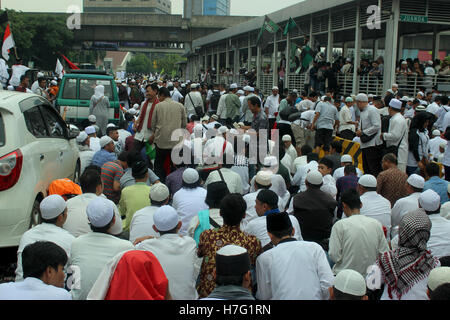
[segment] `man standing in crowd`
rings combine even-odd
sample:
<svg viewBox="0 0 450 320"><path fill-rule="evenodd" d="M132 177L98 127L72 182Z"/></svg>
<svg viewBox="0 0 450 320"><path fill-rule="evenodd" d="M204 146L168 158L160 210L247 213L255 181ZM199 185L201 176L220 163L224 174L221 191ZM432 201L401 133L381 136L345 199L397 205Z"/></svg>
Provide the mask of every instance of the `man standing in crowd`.
<svg viewBox="0 0 450 320"><path fill-rule="evenodd" d="M329 147L332 141L333 128L334 129L339 127L339 115L338 111L335 106L331 105L331 97L326 96L324 100L318 104L315 110L316 115L315 116L312 125L312 130L316 130L315 141L315 153L319 153L321 147Z"/></svg>

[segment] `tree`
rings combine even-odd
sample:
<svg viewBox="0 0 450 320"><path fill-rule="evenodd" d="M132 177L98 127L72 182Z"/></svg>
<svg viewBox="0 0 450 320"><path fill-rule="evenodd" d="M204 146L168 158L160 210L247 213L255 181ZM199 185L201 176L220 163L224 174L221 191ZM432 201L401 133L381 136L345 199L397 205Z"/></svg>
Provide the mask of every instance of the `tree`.
<svg viewBox="0 0 450 320"><path fill-rule="evenodd" d="M153 68L152 63L148 57L144 54L138 54L131 58L127 65L127 73L149 73L151 72Z"/></svg>
<svg viewBox="0 0 450 320"><path fill-rule="evenodd" d="M156 60L158 68L159 71L164 70L164 72L170 75L172 72L176 72L178 71L178 67L177 63L183 61L187 60L186 59L177 54L167 54L162 57Z"/></svg>

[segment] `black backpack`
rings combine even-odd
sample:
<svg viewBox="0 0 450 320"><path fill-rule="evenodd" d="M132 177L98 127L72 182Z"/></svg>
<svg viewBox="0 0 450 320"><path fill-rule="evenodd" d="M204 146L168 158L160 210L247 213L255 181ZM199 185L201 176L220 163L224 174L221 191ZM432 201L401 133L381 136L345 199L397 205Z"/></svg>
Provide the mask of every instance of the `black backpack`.
<svg viewBox="0 0 450 320"><path fill-rule="evenodd" d="M221 96L219 91L213 91L213 94L210 99L210 110L217 111L218 105Z"/></svg>

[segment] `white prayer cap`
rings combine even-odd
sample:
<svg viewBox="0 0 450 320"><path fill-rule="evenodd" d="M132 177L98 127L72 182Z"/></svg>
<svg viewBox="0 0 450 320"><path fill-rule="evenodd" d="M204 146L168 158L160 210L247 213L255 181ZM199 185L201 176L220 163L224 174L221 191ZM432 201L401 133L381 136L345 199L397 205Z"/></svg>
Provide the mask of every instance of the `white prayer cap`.
<svg viewBox="0 0 450 320"><path fill-rule="evenodd" d="M413 187L420 189L422 189L424 188L425 180L423 177L417 174L413 174L407 178L407 183Z"/></svg>
<svg viewBox="0 0 450 320"><path fill-rule="evenodd" d="M432 291L433 291L441 285L443 284L450 283L450 267L437 267L439 268L434 268L430 273L428 277L428 288Z"/></svg>
<svg viewBox="0 0 450 320"><path fill-rule="evenodd" d="M389 89L386 91L392 94L394 94L394 91L391 89Z"/></svg>
<svg viewBox="0 0 450 320"><path fill-rule="evenodd" d="M191 86L192 89L196 89L197 88L197 84L193 83Z"/></svg>
<svg viewBox="0 0 450 320"><path fill-rule="evenodd" d="M348 58L347 57L346 62L351 62L351 60L352 59Z"/></svg>
<svg viewBox="0 0 450 320"><path fill-rule="evenodd" d="M196 183L199 179L199 176L198 171L192 168L187 168L183 173L182 178L185 183L190 184Z"/></svg>
<svg viewBox="0 0 450 320"><path fill-rule="evenodd" d="M113 140L111 137L107 136L102 136L104 137L100 138L100 144L101 148L103 148L110 143L114 141Z"/></svg>
<svg viewBox="0 0 450 320"><path fill-rule="evenodd" d="M234 83L230 85L230 89L237 89L238 87L236 83Z"/></svg>
<svg viewBox="0 0 450 320"><path fill-rule="evenodd" d="M427 107L425 106L429 106L428 105L427 101L423 100L420 102L421 105Z"/></svg>
<svg viewBox="0 0 450 320"><path fill-rule="evenodd" d="M239 90L238 89L237 94L242 95L246 94L245 93L243 90Z"/></svg>
<svg viewBox="0 0 450 320"><path fill-rule="evenodd" d="M170 82L166 85L169 87L173 87L175 85L171 82Z"/></svg>
<svg viewBox="0 0 450 320"><path fill-rule="evenodd" d="M345 102L353 102L353 98L351 97L347 97L345 100Z"/></svg>
<svg viewBox="0 0 450 320"><path fill-rule="evenodd" d="M56 80L52 80L51 83L53 85L57 85L57 81Z"/></svg>
<svg viewBox="0 0 450 320"><path fill-rule="evenodd" d="M398 88L398 84L394 83L393 85L392 83L392 87L394 87Z"/></svg>
<svg viewBox="0 0 450 320"><path fill-rule="evenodd" d="M353 159L351 155L346 154L342 156L341 157L341 163L353 163Z"/></svg>
<svg viewBox="0 0 450 320"><path fill-rule="evenodd" d="M179 217L176 210L171 206L167 205L166 205L157 209L154 214L153 218L155 227L160 231L165 232L165 231L169 231L175 228L177 225L179 221Z"/></svg>
<svg viewBox="0 0 450 320"><path fill-rule="evenodd" d="M368 96L366 94L362 93L361 93L357 95L355 100L357 101L364 102L368 102Z"/></svg>
<svg viewBox="0 0 450 320"><path fill-rule="evenodd" d="M109 123L107 126L107 128L116 127L116 125L112 123Z"/></svg>
<svg viewBox="0 0 450 320"><path fill-rule="evenodd" d="M420 91L416 94L419 95L421 95L423 98L424 94L424 93Z"/></svg>
<svg viewBox="0 0 450 320"><path fill-rule="evenodd" d="M440 131L436 129L436 131L435 129L432 133L433 136L440 136L441 134L441 132Z"/></svg>
<svg viewBox="0 0 450 320"><path fill-rule="evenodd" d="M42 72L38 72L37 74L37 78L44 77L44 74Z"/></svg>
<svg viewBox="0 0 450 320"><path fill-rule="evenodd" d="M372 94L368 94L368 97L369 99L374 97L374 95Z"/></svg>
<svg viewBox="0 0 450 320"><path fill-rule="evenodd" d="M61 195L54 194L43 199L40 204L40 210L42 218L46 220L50 220L55 218L62 214L66 208L66 202L63 197L59 196Z"/></svg>
<svg viewBox="0 0 450 320"><path fill-rule="evenodd" d="M306 181L313 185L319 185L323 183L323 178L322 174L318 171L314 170L308 173L306 177Z"/></svg>
<svg viewBox="0 0 450 320"><path fill-rule="evenodd" d="M137 80L133 79L132 78L131 83L136 83L136 81Z"/></svg>
<svg viewBox="0 0 450 320"><path fill-rule="evenodd" d="M292 141L292 139L290 135L283 135L282 140L283 142Z"/></svg>
<svg viewBox="0 0 450 320"><path fill-rule="evenodd" d="M402 104L402 102L400 100L396 99L391 99L390 103L389 104L390 107L396 110L401 110Z"/></svg>
<svg viewBox="0 0 450 320"><path fill-rule="evenodd" d="M121 80L117 79L118 80L115 80L116 85L117 84L121 83Z"/></svg>
<svg viewBox="0 0 450 320"><path fill-rule="evenodd" d="M137 111L137 110L133 108L131 109L130 109L126 112L132 115L136 115Z"/></svg>
<svg viewBox="0 0 450 320"><path fill-rule="evenodd" d="M94 123L96 122L96 116L94 115L89 115L88 118L89 122Z"/></svg>
<svg viewBox="0 0 450 320"><path fill-rule="evenodd" d="M223 134L227 132L228 130L229 129L225 126L221 126L220 128L219 126L218 132L219 134Z"/></svg>
<svg viewBox="0 0 450 320"><path fill-rule="evenodd" d="M433 61L430 60L426 63L429 65L433 65Z"/></svg>
<svg viewBox="0 0 450 320"><path fill-rule="evenodd" d="M93 126L89 126L87 127L86 127L84 131L89 135L96 133L95 127Z"/></svg>
<svg viewBox="0 0 450 320"><path fill-rule="evenodd" d="M249 91L251 91L251 87L250 86L246 86L242 89L245 91L251 92Z"/></svg>
<svg viewBox="0 0 450 320"><path fill-rule="evenodd" d="M244 135L243 136L243 140L245 143L249 143L250 144L251 139L250 135L246 134Z"/></svg>
<svg viewBox="0 0 450 320"><path fill-rule="evenodd" d="M238 135L239 133L236 129L232 128L233 129L230 129L229 133L231 134Z"/></svg>
<svg viewBox="0 0 450 320"><path fill-rule="evenodd" d="M79 143L83 143L88 137L87 133L83 131L81 131L77 137L76 140Z"/></svg>
<svg viewBox="0 0 450 320"><path fill-rule="evenodd" d="M404 96L399 100L408 102L410 99L408 96Z"/></svg>
<svg viewBox="0 0 450 320"><path fill-rule="evenodd" d="M212 119L217 120L218 120L218 116L219 115L215 114L211 116Z"/></svg>
<svg viewBox="0 0 450 320"><path fill-rule="evenodd" d="M87 216L92 226L100 228L105 226L109 224L112 220L114 215L114 209L113 205L111 201L105 198L101 197L97 197L89 203L86 209Z"/></svg>
<svg viewBox="0 0 450 320"><path fill-rule="evenodd" d="M274 156L266 156L263 161L263 165L266 167L270 167L278 165L278 161L276 157Z"/></svg>
<svg viewBox="0 0 450 320"><path fill-rule="evenodd" d="M426 110L425 106L421 105L420 105L416 107L415 110L417 112L426 111Z"/></svg>
<svg viewBox="0 0 450 320"><path fill-rule="evenodd" d="M182 83L184 84L181 84L181 87L184 88L186 87L186 84Z"/></svg>
<svg viewBox="0 0 450 320"><path fill-rule="evenodd" d="M271 178L273 174L271 171L259 171L256 176L255 180L259 185L266 186L270 186L272 182L271 179Z"/></svg>
<svg viewBox="0 0 450 320"><path fill-rule="evenodd" d="M450 201L441 205L440 215L445 218L450 220ZM450 189L450 185L449 183L449 187Z"/></svg>
<svg viewBox="0 0 450 320"><path fill-rule="evenodd" d="M407 61L403 61L402 64L407 65L409 63Z"/></svg>
<svg viewBox="0 0 450 320"><path fill-rule="evenodd" d="M12 91L14 91L15 90L13 86L11 85L10 84L7 88L7 90Z"/></svg>
<svg viewBox="0 0 450 320"><path fill-rule="evenodd" d="M155 183L157 184L153 184L150 189L150 199L154 201L161 202L167 199L169 196L170 195L168 187L165 184L161 183Z"/></svg>
<svg viewBox="0 0 450 320"><path fill-rule="evenodd" d="M245 248L235 245L227 245L218 250L217 253L218 255L227 256L232 256L239 255L247 253L247 251Z"/></svg>
<svg viewBox="0 0 450 320"><path fill-rule="evenodd" d="M134 109L138 109L139 108L139 104L134 104L133 107Z"/></svg>
<svg viewBox="0 0 450 320"><path fill-rule="evenodd" d="M348 269L344 269L337 274L334 280L333 286L338 290L344 293L352 295L361 297L366 294L366 283L364 277L358 272L354 270Z"/></svg>
<svg viewBox="0 0 450 320"><path fill-rule="evenodd" d="M210 116L206 115L201 119L202 123L204 121L209 121L209 117Z"/></svg>
<svg viewBox="0 0 450 320"><path fill-rule="evenodd" d="M425 211L430 212L434 212L439 209L440 205L440 196L434 191L430 189L429 189L425 191L419 196L419 200L418 200L420 205Z"/></svg>
<svg viewBox="0 0 450 320"><path fill-rule="evenodd" d="M278 90L280 89L276 86L275 86L271 89L274 90Z"/></svg>
<svg viewBox="0 0 450 320"><path fill-rule="evenodd" d="M442 148L446 149L447 145L447 144L448 143L444 142L440 144L439 147Z"/></svg>
<svg viewBox="0 0 450 320"><path fill-rule="evenodd" d="M359 184L364 187L375 188L377 187L377 182L376 178L372 175L368 174L365 174L359 178L358 183Z"/></svg>

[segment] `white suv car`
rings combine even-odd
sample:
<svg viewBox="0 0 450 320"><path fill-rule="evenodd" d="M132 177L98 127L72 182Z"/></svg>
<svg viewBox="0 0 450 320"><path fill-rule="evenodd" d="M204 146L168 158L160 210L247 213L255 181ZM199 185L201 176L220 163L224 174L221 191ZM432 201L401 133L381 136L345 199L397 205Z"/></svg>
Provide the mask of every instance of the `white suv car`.
<svg viewBox="0 0 450 320"><path fill-rule="evenodd" d="M47 100L34 94L30 94L8 91L0 91L0 247L17 246L23 233L39 222L39 203L47 194L48 187L53 180L63 178L70 178L78 183L80 168L80 163L78 150L75 139L78 130L69 130L67 125L56 110L51 106Z"/></svg>

